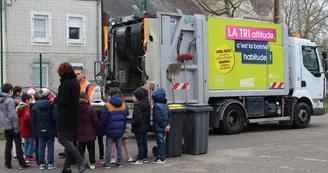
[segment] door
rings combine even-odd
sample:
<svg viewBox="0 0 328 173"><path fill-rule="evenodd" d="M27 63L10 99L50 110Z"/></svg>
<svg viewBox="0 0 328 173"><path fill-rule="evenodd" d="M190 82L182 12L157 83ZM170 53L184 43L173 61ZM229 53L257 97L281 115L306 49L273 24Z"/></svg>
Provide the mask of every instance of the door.
<svg viewBox="0 0 328 173"><path fill-rule="evenodd" d="M310 94L313 100L314 99L322 99L324 95L324 88L323 90L324 84L324 74L320 72L324 71L321 68L320 57L317 52L318 52L316 47L314 46L302 45L301 49L302 51L302 58L303 62L302 71L302 78L301 85L302 89L307 90Z"/></svg>

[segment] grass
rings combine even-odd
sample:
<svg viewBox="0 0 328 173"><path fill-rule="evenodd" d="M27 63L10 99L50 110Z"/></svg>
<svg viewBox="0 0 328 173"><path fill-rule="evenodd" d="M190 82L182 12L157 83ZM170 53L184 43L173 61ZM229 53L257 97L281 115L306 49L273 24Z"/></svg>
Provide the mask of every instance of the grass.
<svg viewBox="0 0 328 173"><path fill-rule="evenodd" d="M5 140L5 138L4 131L0 131L0 141Z"/></svg>

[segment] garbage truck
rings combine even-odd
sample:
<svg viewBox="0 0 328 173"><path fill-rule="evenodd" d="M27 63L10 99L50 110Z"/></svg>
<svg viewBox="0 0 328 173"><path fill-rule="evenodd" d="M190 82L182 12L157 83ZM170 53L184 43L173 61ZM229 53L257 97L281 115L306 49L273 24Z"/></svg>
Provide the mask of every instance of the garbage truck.
<svg viewBox="0 0 328 173"><path fill-rule="evenodd" d="M95 63L96 75L101 78L101 84L104 91L108 91L111 87L119 87L122 91L123 95L131 110L133 109L133 103L131 98L133 90L141 86L147 88L151 100L151 91L159 87L166 89L168 102L172 104L208 104L214 108L210 115L210 128L219 133L234 134L240 133L245 125L269 122L287 123L296 128L306 128L309 124L312 116L325 115L324 101L326 90L327 52L311 40L288 36L288 28L283 24L276 24L257 21L216 17L208 17L204 15L189 15L165 13L159 13L154 14L146 14L125 17L117 23L113 22L109 24L105 40L107 56L103 61Z"/></svg>

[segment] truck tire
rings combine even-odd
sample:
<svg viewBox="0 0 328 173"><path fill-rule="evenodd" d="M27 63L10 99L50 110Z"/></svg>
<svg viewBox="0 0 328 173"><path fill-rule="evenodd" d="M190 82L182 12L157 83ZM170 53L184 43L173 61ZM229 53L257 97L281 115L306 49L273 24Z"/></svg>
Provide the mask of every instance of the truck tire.
<svg viewBox="0 0 328 173"><path fill-rule="evenodd" d="M295 107L294 112L293 123L293 127L298 129L302 128L306 128L309 124L311 119L311 112L309 107L306 103L302 102L298 102Z"/></svg>
<svg viewBox="0 0 328 173"><path fill-rule="evenodd" d="M236 104L231 104L224 111L222 120L220 122L219 127L222 133L227 134L236 134L240 133L243 129L245 122L245 113L241 106Z"/></svg>

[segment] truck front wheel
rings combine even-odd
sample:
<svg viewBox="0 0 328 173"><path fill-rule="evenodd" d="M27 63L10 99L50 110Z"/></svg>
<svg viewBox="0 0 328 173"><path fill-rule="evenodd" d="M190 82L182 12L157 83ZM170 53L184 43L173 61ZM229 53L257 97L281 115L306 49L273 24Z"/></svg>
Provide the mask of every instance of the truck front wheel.
<svg viewBox="0 0 328 173"><path fill-rule="evenodd" d="M244 111L240 105L234 104L230 104L225 110L223 114L222 120L220 122L219 127L222 133L229 134L236 134L240 133L243 129L245 121L245 115Z"/></svg>
<svg viewBox="0 0 328 173"><path fill-rule="evenodd" d="M311 118L311 112L309 107L306 103L302 102L298 102L300 103L297 103L294 110L293 125L294 128L305 128L309 125Z"/></svg>

